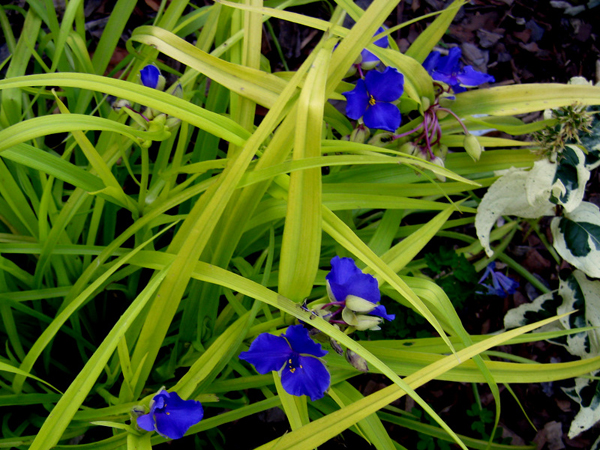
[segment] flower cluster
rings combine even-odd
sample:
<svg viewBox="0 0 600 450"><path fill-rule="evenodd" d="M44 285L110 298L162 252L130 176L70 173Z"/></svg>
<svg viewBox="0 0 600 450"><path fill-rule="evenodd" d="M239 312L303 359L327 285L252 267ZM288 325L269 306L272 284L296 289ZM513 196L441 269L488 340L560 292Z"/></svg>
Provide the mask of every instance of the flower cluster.
<svg viewBox="0 0 600 450"><path fill-rule="evenodd" d="M311 339L307 330L301 325L289 326L284 334L278 336L267 333L260 334L251 344L249 350L240 354L239 358L254 365L259 374L266 374L272 371L277 371L281 373L281 382L284 389L287 393L296 396L307 395L313 401L322 398L330 385L330 375L323 362L319 358L328 353L322 347Z"/></svg>
<svg viewBox="0 0 600 450"><path fill-rule="evenodd" d="M193 400L184 400L180 398L178 394L174 392L170 393L162 389L152 398L149 413L141 416L137 418L137 425L142 429L148 431L155 431L165 437L172 439L178 439L184 436L188 429L202 420L204 413L203 408L200 402Z"/></svg>
<svg viewBox="0 0 600 450"><path fill-rule="evenodd" d="M320 313L325 319L333 323L338 323L352 326L359 330L377 330L384 319L390 321L395 319L395 315L387 313L385 307L379 304L380 300L380 293L377 280L372 275L363 273L356 265L352 258L341 258L337 256L331 260L332 269L326 277L327 287L330 303L322 306ZM341 315L342 320L336 319L337 315ZM329 312L323 314L324 310Z"/></svg>
<svg viewBox="0 0 600 450"><path fill-rule="evenodd" d="M479 281L480 284L488 290L484 294L504 297L514 294L519 286L518 282L500 272L495 271L496 263L492 262L488 264L483 275ZM492 276L492 286L483 283L489 276Z"/></svg>

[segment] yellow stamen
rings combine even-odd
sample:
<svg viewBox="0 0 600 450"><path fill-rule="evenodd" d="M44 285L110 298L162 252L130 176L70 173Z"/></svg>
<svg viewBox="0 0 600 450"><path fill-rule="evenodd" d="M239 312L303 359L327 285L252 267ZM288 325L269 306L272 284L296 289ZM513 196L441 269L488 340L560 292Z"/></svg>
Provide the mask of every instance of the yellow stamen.
<svg viewBox="0 0 600 450"><path fill-rule="evenodd" d="M372 107L373 106L376 104L376 101L372 95L370 95L369 103Z"/></svg>

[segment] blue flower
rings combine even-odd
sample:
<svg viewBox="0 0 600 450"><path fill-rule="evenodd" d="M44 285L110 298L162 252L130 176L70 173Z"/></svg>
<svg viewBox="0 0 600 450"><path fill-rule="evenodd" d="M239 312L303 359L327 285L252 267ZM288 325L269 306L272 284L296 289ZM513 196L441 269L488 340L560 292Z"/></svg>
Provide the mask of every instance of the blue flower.
<svg viewBox="0 0 600 450"><path fill-rule="evenodd" d="M479 281L480 284L487 289L486 295L495 295L501 297L506 297L515 293L519 286L518 282L500 272L494 271L496 262L492 262L487 266L483 275ZM493 287L482 283L491 274Z"/></svg>
<svg viewBox="0 0 600 450"><path fill-rule="evenodd" d="M366 70L374 68L379 62L379 58L367 49L363 49L361 52L361 63L360 61L361 68ZM388 36L384 36L374 42L374 46L375 45L382 48L387 48L389 45ZM385 31L385 27L380 27L374 35L379 35Z"/></svg>
<svg viewBox="0 0 600 450"><path fill-rule="evenodd" d="M163 436L172 439L178 439L184 436L184 435L191 426L197 424L203 417L203 408L200 402L193 400L182 400L176 392L169 393L162 388L153 398L150 405L150 412L137 418L137 425L144 430L149 431L156 431Z"/></svg>
<svg viewBox="0 0 600 450"><path fill-rule="evenodd" d="M277 336L267 333L260 334L252 343L248 351L239 354L240 359L244 360L254 365L259 374L266 374L272 371L281 371L281 383L286 392L295 396L308 395L312 401L322 399L330 384L330 375L323 362L319 358L328 353L318 344L311 340L307 330L301 325L289 326L284 334Z"/></svg>
<svg viewBox="0 0 600 450"><path fill-rule="evenodd" d="M155 65L151 64L145 66L140 72L140 79L143 85L154 89L163 90L164 88L165 80L160 71Z"/></svg>
<svg viewBox="0 0 600 450"><path fill-rule="evenodd" d="M373 329L379 329L378 325L385 319L390 321L395 319L395 315L387 313L384 305L379 305L380 299L380 293L377 280L372 275L363 273L356 265L352 258L341 258L336 256L331 260L332 270L326 275L327 288L331 303L323 306L325 308L332 306L340 306L340 308L330 315L335 317L341 310L343 322L360 330Z"/></svg>
<svg viewBox="0 0 600 450"><path fill-rule="evenodd" d="M465 66L461 68L462 65L460 61L462 54L460 47L453 47L447 56L441 56L439 52L435 51L431 52L424 62L423 65L433 79L445 83L450 86L455 93L464 92L466 87L475 87L487 82L494 82L495 80L493 76L476 71L472 66Z"/></svg>
<svg viewBox="0 0 600 450"><path fill-rule="evenodd" d="M383 73L375 70L368 72L364 79L359 79L354 89L342 94L347 98L346 115L350 118L356 120L363 116L363 123L368 127L393 132L401 125L401 115L399 109L392 103L400 98L403 93L404 75L394 68L387 67Z"/></svg>

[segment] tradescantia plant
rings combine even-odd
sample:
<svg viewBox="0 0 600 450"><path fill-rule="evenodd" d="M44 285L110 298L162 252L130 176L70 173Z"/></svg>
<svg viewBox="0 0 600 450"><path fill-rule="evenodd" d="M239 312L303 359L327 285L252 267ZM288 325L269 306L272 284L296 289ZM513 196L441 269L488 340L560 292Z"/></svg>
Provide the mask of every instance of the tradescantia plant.
<svg viewBox="0 0 600 450"><path fill-rule="evenodd" d="M445 229L480 221L486 199L478 206L472 191L500 183L493 171L520 169L515 176L526 186L531 172L543 175L543 187L533 186L531 201L502 205L501 214L529 217L559 205L567 211L553 228L571 231L593 212L577 210L585 175L598 161L595 150L569 142L553 172L530 151L531 141L474 135L475 130L495 129L516 137L562 123L559 115L528 125L515 115L548 109L564 112L600 104L600 90L594 86L551 84L469 88L494 80L460 63L456 49L443 56L432 52L464 1L455 1L434 20L403 55L389 35L404 26L382 27L398 1L374 0L366 11L349 1L337 1L328 21L288 11L307 0L219 2L199 8L184 0L165 1L151 24L133 29L127 42L128 55L114 70L108 66L137 1L118 0L94 52L85 45L83 1L70 1L61 17L48 1L32 0L16 13L24 16L22 35L15 37L0 6L0 22L12 55L0 84L0 254L1 324L0 401L14 411L4 422L0 446L37 450L55 448L148 449L176 438L191 447L231 448L219 432L258 412L282 407L292 431L276 437L253 432L245 444L256 448L313 449L342 433L353 433L378 449L399 448L385 427L390 422L410 429L415 426L387 405L408 394L440 427L418 430L465 447L485 448L487 443L456 434L414 390L435 379L487 384L496 401L496 428L501 412L498 384L572 379L600 369L600 356L551 365L513 361L491 361L487 352L494 346L548 339L569 339L584 322L538 334L525 333L572 316L551 317L491 336L468 335L446 293L420 271L419 253ZM262 22L275 18L316 29L320 39L300 67L288 73L273 73L261 57ZM356 332L394 324L391 305L420 314L437 337L426 339L360 341ZM511 224L490 232L498 216L491 210L479 243L467 235L465 252L477 259L478 271L488 266L495 241L511 239ZM348 381L366 371L386 377L389 386L365 396ZM350 29L342 25L347 15L356 22ZM499 283L508 282L495 273L485 273ZM493 257L505 259L500 245ZM557 143L556 132L544 138ZM332 101L347 101L339 110Z"/></svg>

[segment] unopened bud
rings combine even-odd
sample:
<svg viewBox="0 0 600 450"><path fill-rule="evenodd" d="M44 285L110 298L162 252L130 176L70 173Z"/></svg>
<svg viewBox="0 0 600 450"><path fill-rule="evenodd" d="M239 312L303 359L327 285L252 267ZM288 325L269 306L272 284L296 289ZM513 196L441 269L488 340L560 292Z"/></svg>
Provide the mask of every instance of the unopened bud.
<svg viewBox="0 0 600 450"><path fill-rule="evenodd" d="M434 155L440 157L444 161L448 152L448 148L447 146L442 144L437 144L433 150Z"/></svg>
<svg viewBox="0 0 600 450"><path fill-rule="evenodd" d="M349 349L347 349L345 353L345 357L348 362L355 368L360 371L365 373L368 372L368 365L366 360L362 357L356 353Z"/></svg>
<svg viewBox="0 0 600 450"><path fill-rule="evenodd" d="M376 304L357 296L352 295L348 295L345 299L346 307L355 312L364 313L368 313L372 311L376 308Z"/></svg>
<svg viewBox="0 0 600 450"><path fill-rule="evenodd" d="M348 78L356 74L357 70L357 66L358 65L354 64L350 66L343 78Z"/></svg>
<svg viewBox="0 0 600 450"><path fill-rule="evenodd" d="M344 352L343 348L341 346L335 339L331 338L329 339L330 344L333 349L337 354L342 355Z"/></svg>
<svg viewBox="0 0 600 450"><path fill-rule="evenodd" d="M368 142L368 144L376 146L382 147L386 145L393 140L394 133L388 132L382 132L374 135Z"/></svg>
<svg viewBox="0 0 600 450"><path fill-rule="evenodd" d="M382 318L375 316L369 316L360 314L356 314L347 307L342 310L342 318L347 324L352 326L361 331L368 330L376 330L380 329L378 325L382 322Z"/></svg>
<svg viewBox="0 0 600 450"><path fill-rule="evenodd" d="M167 92L168 93L176 97L181 98L183 97L183 89L181 83L177 82L170 87Z"/></svg>
<svg viewBox="0 0 600 450"><path fill-rule="evenodd" d="M399 151L402 153L410 155L416 155L418 151L418 146L416 145L412 142L407 142L400 146Z"/></svg>
<svg viewBox="0 0 600 450"><path fill-rule="evenodd" d="M182 121L179 118L170 116L166 121L166 126L171 130L172 130Z"/></svg>
<svg viewBox="0 0 600 450"><path fill-rule="evenodd" d="M113 110L118 111L120 111L121 108L127 108L131 107L131 103L128 100L124 99L120 99L116 101L115 101L112 106Z"/></svg>
<svg viewBox="0 0 600 450"><path fill-rule="evenodd" d="M363 144L367 138L368 139L370 135L370 130L363 124L359 124L352 132L349 138L349 141Z"/></svg>
<svg viewBox="0 0 600 450"><path fill-rule="evenodd" d="M435 164L441 167L445 167L445 165L443 159L439 157L435 156L431 159L431 163ZM442 182L444 182L446 181L446 177L437 173L435 173L436 178Z"/></svg>
<svg viewBox="0 0 600 450"><path fill-rule="evenodd" d="M471 156L474 161L478 161L480 159L481 153L483 149L479 142L475 136L471 134L467 134L464 139L463 145L467 153Z"/></svg>
<svg viewBox="0 0 600 450"><path fill-rule="evenodd" d="M360 64L362 69L365 70L369 70L374 69L378 65L380 61L378 60L372 60L374 61L369 61L363 62Z"/></svg>

